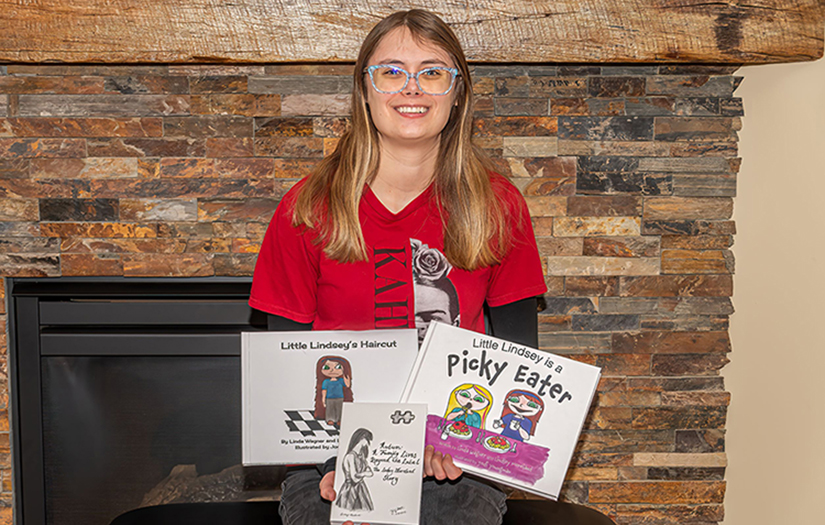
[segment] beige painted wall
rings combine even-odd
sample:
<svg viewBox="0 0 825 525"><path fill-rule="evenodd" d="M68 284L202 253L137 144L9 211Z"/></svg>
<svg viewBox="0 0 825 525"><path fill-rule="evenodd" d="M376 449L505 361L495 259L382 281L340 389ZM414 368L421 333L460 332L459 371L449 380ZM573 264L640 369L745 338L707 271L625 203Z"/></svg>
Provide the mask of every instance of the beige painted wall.
<svg viewBox="0 0 825 525"><path fill-rule="evenodd" d="M746 116L740 136L742 167L739 176L735 215L738 232L735 241L736 268L734 298L736 312L731 321L733 352L724 373L732 398L728 422L727 447L729 464L725 525L780 524L811 524L825 521L822 505L825 489L825 283L825 59L810 63L748 67L739 71L746 77L737 94L744 99Z"/></svg>

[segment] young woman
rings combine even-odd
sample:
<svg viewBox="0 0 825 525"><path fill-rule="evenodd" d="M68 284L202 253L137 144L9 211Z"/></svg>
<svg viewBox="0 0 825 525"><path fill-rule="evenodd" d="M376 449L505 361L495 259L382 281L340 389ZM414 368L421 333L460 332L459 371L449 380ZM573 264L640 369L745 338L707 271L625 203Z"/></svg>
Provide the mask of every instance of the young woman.
<svg viewBox="0 0 825 525"><path fill-rule="evenodd" d="M445 317L452 323L477 332L485 332L484 307L489 307L490 329L494 335L536 347L536 296L546 291L527 207L518 190L503 177L492 172L482 152L471 141L473 109L472 85L469 68L457 38L443 21L427 11L413 10L395 13L379 22L364 40L354 70L351 128L340 140L336 150L282 199L262 244L254 276L250 306L271 313L271 329L371 329L421 326L424 320ZM425 451L422 523L472 523L479 525L500 523L505 506L503 493L466 475L447 457L429 447ZM333 471L323 476L306 469L286 477L280 508L285 525L322 523L328 520L329 508L319 496L334 501Z"/></svg>

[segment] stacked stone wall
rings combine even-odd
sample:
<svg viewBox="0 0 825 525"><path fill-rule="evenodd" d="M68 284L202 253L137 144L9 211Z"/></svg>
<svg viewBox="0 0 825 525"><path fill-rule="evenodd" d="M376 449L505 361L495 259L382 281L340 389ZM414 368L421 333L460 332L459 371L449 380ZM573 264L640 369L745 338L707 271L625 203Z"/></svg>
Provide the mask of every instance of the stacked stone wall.
<svg viewBox="0 0 825 525"><path fill-rule="evenodd" d="M734 67L682 66L638 66L476 65L472 79L477 96L476 138L527 197L549 288L540 318L540 348L603 367L603 378L565 484L563 499L597 507L620 524L711 524L723 520L726 410L729 400L720 371L728 361L733 265L733 206L738 168L737 143L743 104L733 94L739 82ZM251 275L265 229L281 195L333 148L347 124L352 65L193 66L44 66L0 65L0 275L5 276L174 276ZM7 361L4 356L0 404L0 523L10 522L12 493L9 443ZM6 356L6 311L0 305L0 343Z"/></svg>

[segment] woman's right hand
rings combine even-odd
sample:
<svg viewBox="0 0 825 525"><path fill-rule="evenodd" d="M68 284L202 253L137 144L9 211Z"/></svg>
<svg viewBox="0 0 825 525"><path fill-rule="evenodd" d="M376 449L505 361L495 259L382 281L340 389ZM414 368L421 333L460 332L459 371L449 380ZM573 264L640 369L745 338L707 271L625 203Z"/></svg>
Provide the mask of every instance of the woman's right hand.
<svg viewBox="0 0 825 525"><path fill-rule="evenodd" d="M334 477L335 471L331 471L323 476L319 484L320 493L323 499L330 501L334 501L336 496L334 489ZM342 525L354 525L353 521L347 521ZM360 525L370 525L367 523L363 523Z"/></svg>
<svg viewBox="0 0 825 525"><path fill-rule="evenodd" d="M436 451L432 445L426 445L424 453L424 477L434 477L438 480L442 480L446 479L455 480L463 474L463 470L454 464L452 458L448 453L445 457L440 451Z"/></svg>

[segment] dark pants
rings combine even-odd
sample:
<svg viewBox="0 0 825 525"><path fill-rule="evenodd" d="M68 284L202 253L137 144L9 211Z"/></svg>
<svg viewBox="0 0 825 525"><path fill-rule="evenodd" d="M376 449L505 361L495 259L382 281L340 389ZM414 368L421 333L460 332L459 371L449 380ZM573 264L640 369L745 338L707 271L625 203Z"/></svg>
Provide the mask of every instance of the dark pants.
<svg viewBox="0 0 825 525"><path fill-rule="evenodd" d="M424 525L500 525L506 509L504 492L464 475L456 481L437 481L431 478L424 480L422 489L421 518L420 523ZM319 492L320 474L315 468L290 471L282 486L283 491L279 511L284 525L324 525L329 523L330 513L330 502L322 499Z"/></svg>

